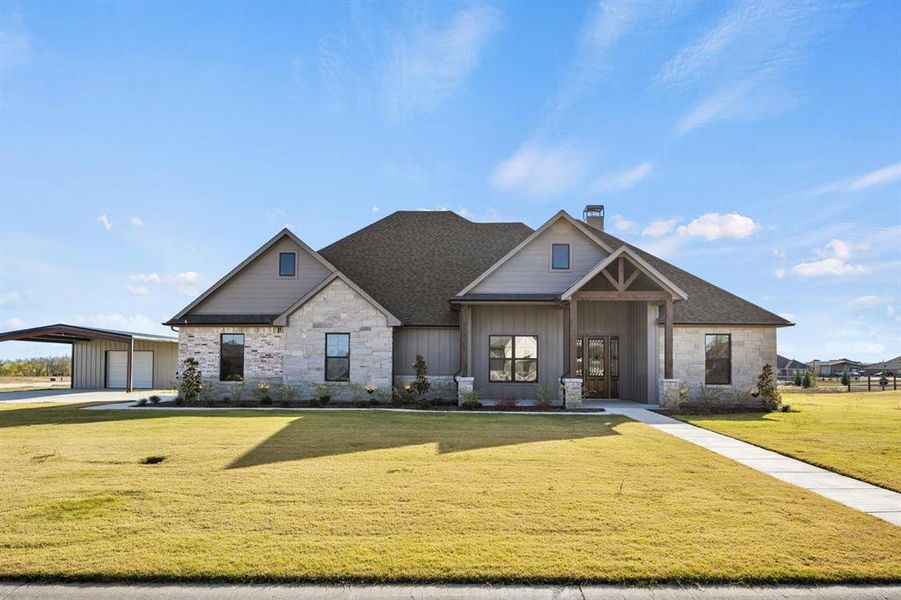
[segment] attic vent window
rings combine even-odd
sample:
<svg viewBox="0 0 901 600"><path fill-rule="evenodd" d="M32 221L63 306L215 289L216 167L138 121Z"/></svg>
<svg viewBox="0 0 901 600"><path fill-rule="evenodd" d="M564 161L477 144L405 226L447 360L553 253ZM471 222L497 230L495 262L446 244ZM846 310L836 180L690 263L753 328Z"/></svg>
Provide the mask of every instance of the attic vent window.
<svg viewBox="0 0 901 600"><path fill-rule="evenodd" d="M552 244L552 270L570 270L570 244Z"/></svg>
<svg viewBox="0 0 901 600"><path fill-rule="evenodd" d="M279 253L279 277L296 277L296 253L291 252Z"/></svg>

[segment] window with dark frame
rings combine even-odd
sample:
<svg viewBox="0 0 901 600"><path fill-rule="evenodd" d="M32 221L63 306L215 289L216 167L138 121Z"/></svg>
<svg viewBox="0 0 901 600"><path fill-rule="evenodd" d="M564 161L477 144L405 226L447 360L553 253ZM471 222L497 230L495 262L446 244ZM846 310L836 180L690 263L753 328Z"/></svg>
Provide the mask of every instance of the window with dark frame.
<svg viewBox="0 0 901 600"><path fill-rule="evenodd" d="M237 381L239 382L244 380L244 334L224 333L220 335L220 370L219 377L220 381Z"/></svg>
<svg viewBox="0 0 901 600"><path fill-rule="evenodd" d="M557 270L570 270L570 244L552 244L552 269Z"/></svg>
<svg viewBox="0 0 901 600"><path fill-rule="evenodd" d="M489 382L529 382L534 383L538 381L538 336L490 335L489 340Z"/></svg>
<svg viewBox="0 0 901 600"><path fill-rule="evenodd" d="M731 384L731 334L706 334L705 339L705 384L720 385L727 385Z"/></svg>
<svg viewBox="0 0 901 600"><path fill-rule="evenodd" d="M349 381L350 377L349 359L350 351L349 347L350 333L327 333L325 340L325 381Z"/></svg>
<svg viewBox="0 0 901 600"><path fill-rule="evenodd" d="M290 252L279 253L279 277L292 277L296 276L296 253Z"/></svg>

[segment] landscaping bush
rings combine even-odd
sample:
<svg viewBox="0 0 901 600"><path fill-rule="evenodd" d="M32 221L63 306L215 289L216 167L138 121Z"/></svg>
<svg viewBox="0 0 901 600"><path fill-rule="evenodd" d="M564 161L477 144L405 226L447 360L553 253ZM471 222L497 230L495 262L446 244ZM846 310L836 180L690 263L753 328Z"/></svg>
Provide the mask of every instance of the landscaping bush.
<svg viewBox="0 0 901 600"><path fill-rule="evenodd" d="M277 391L277 395L284 406L287 406L297 402L300 394L298 389L296 387L289 385L280 385Z"/></svg>
<svg viewBox="0 0 901 600"><path fill-rule="evenodd" d="M808 371L803 375L801 386L804 388L811 388L812 386L812 380L811 375L809 371Z"/></svg>
<svg viewBox="0 0 901 600"><path fill-rule="evenodd" d="M763 408L769 412L776 411L780 408L782 401L780 392L778 389L776 380L774 376L772 366L768 364L765 364L758 379L757 386L758 398L761 402Z"/></svg>
<svg viewBox="0 0 901 600"><path fill-rule="evenodd" d="M417 354L416 359L413 365L415 372L415 379L410 385L412 392L421 397L429 391L431 384L427 378L428 370L424 358L421 354Z"/></svg>
<svg viewBox="0 0 901 600"><path fill-rule="evenodd" d="M550 410L553 406L553 402L557 399L558 387L552 384L535 384L536 394L536 400L534 406L537 410Z"/></svg>
<svg viewBox="0 0 901 600"><path fill-rule="evenodd" d="M267 383L261 383L253 388L252 394L260 405L269 406L272 404L272 399L270 395L271 386Z"/></svg>
<svg viewBox="0 0 901 600"><path fill-rule="evenodd" d="M482 403L474 399L465 400L458 406L463 410L477 410L482 407Z"/></svg>
<svg viewBox="0 0 901 600"><path fill-rule="evenodd" d="M351 381L348 385L348 389L350 396L351 401L355 404L359 404L362 400L366 394L366 388L362 385Z"/></svg>
<svg viewBox="0 0 901 600"><path fill-rule="evenodd" d="M516 408L517 404L516 399L510 396L506 396L497 402L494 408L498 410L512 410Z"/></svg>
<svg viewBox="0 0 901 600"><path fill-rule="evenodd" d="M314 407L321 407L326 405L332 398L336 388L330 384L314 384L314 396L310 403Z"/></svg>
<svg viewBox="0 0 901 600"><path fill-rule="evenodd" d="M786 413L788 413L793 412L790 404L782 404L780 408L781 412Z"/></svg>
<svg viewBox="0 0 901 600"><path fill-rule="evenodd" d="M184 360L185 368L182 375L180 391L180 395L186 403L191 404L196 402L203 387L202 374L200 370L198 361L194 357L189 357Z"/></svg>
<svg viewBox="0 0 901 600"><path fill-rule="evenodd" d="M157 395L153 395L148 398L148 399L151 404L156 405L160 403L161 402L161 398Z"/></svg>
<svg viewBox="0 0 901 600"><path fill-rule="evenodd" d="M142 398L138 400L137 405L140 406L146 406L148 403L148 399L146 398Z"/></svg>

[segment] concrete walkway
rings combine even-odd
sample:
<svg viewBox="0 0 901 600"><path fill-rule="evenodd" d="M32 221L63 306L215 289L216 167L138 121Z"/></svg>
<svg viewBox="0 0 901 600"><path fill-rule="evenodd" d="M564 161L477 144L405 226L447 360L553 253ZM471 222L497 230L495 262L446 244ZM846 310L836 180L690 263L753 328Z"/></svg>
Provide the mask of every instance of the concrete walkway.
<svg viewBox="0 0 901 600"><path fill-rule="evenodd" d="M175 393L171 390L139 390L128 393L122 390L88 390L62 388L62 389L30 391L4 392L0 391L0 403L62 403L69 404L95 402L122 402L127 401L132 404L141 398L145 398L151 395L158 395L162 398L167 400L175 397Z"/></svg>
<svg viewBox="0 0 901 600"><path fill-rule="evenodd" d="M845 599L876 600L901 599L901 586L829 586L821 587L799 586L745 587L722 586L696 587L661 586L649 587L591 586L498 586L476 585L407 586L403 585L380 586L250 585L205 585L201 584L163 585L152 584L134 585L72 584L62 585L22 584L0 582L0 600L36 600L41 599L80 600L183 600L223 598L230 600L320 600L357 600L361 599L392 600L399 598L414 600L604 600L608 599L627 600L780 600L789 599L820 600Z"/></svg>
<svg viewBox="0 0 901 600"><path fill-rule="evenodd" d="M608 414L619 414L644 423L654 428L709 450L783 481L813 492L850 507L901 526L901 494L811 465L733 438L682 422L646 409L614 406L606 406Z"/></svg>

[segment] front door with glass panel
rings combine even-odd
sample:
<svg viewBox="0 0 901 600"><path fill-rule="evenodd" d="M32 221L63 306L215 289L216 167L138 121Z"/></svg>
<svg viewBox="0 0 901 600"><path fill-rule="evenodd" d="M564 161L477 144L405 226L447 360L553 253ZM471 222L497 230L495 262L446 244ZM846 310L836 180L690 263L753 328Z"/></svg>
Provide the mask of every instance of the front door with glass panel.
<svg viewBox="0 0 901 600"><path fill-rule="evenodd" d="M587 336L576 339L577 351L577 360L576 373L583 377L583 387L587 397L600 398L618 398L619 358L619 343L618 336Z"/></svg>

